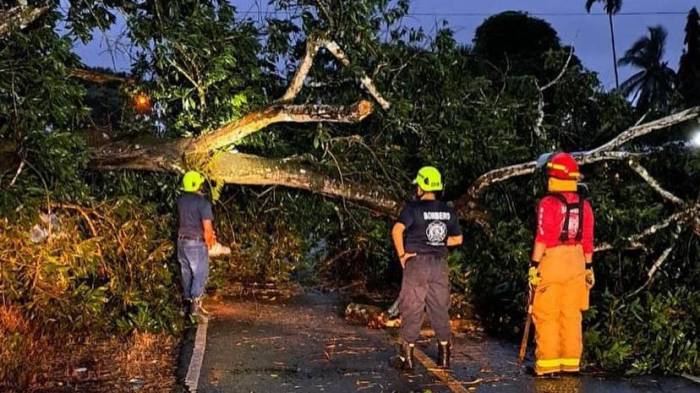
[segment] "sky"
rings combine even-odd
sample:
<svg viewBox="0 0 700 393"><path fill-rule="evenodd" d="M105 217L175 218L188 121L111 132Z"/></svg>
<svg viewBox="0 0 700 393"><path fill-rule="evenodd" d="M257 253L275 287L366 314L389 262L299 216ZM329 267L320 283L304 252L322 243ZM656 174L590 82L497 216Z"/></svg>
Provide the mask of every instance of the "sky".
<svg viewBox="0 0 700 393"><path fill-rule="evenodd" d="M460 42L471 43L476 28L490 15L509 10L524 11L548 21L558 33L563 45L573 45L577 54L587 68L598 73L601 81L606 88L614 88L615 84L608 20L599 4L594 5L591 14L587 14L584 5L586 0L411 0L411 6L405 23L411 26L421 26L430 33L445 20ZM647 34L649 26L662 25L668 30L665 60L676 70L682 53L687 12L694 6L700 6L700 0L624 0L622 12L614 18L618 59L639 38ZM94 40L86 45L76 44L76 51L87 65L111 68L120 71L128 71L130 64L127 56L112 49L129 44L115 39L124 28L118 24L104 36L98 33ZM231 0L241 14L257 20L269 10L268 0ZM636 72L633 68L620 67L620 83ZM110 38L110 45L106 44L105 36Z"/></svg>

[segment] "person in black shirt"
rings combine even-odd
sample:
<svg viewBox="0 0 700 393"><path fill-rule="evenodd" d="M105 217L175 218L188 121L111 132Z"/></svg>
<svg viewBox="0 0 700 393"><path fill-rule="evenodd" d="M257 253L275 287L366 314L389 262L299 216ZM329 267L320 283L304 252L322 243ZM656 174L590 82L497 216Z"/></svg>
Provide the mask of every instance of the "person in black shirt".
<svg viewBox="0 0 700 393"><path fill-rule="evenodd" d="M457 213L447 203L438 200L435 192L443 190L441 175L436 168L429 166L420 169L415 180L417 200L406 204L392 230L392 239L403 270L403 277L401 291L399 297L399 308L402 318L402 322L400 334L403 342L397 366L408 371L413 370L413 352L415 343L419 336L423 313L425 309L438 340L438 367L449 368L451 332L449 322L450 291L449 272L446 260L449 247L461 245L463 241Z"/></svg>

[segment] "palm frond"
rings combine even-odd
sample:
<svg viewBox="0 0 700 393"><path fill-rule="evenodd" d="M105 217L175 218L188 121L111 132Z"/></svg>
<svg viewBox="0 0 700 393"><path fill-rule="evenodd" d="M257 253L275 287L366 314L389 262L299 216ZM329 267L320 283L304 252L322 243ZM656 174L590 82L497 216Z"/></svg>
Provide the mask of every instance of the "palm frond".
<svg viewBox="0 0 700 393"><path fill-rule="evenodd" d="M639 88L643 85L645 76L646 76L646 71L643 70L635 74L629 78L620 85L619 90L622 95L626 97L630 97L634 93L639 90Z"/></svg>
<svg viewBox="0 0 700 393"><path fill-rule="evenodd" d="M590 12L593 4L599 1L600 0L587 0L585 5L587 12L591 13Z"/></svg>
<svg viewBox="0 0 700 393"><path fill-rule="evenodd" d="M587 12L591 11L593 4L598 3L604 3L603 5L604 9L607 14L614 14L618 13L621 9L622 5L622 0L587 0L585 5Z"/></svg>

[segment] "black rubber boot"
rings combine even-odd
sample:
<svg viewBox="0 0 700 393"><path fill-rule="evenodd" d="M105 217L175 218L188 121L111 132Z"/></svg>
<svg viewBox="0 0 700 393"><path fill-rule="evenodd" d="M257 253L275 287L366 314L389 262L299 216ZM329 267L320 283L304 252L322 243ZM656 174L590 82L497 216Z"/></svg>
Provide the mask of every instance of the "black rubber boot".
<svg viewBox="0 0 700 393"><path fill-rule="evenodd" d="M438 361L437 363L438 367L446 369L450 367L451 345L449 342L445 344L438 343Z"/></svg>
<svg viewBox="0 0 700 393"><path fill-rule="evenodd" d="M400 346L400 353L393 359L392 363L394 367L400 370L411 372L414 370L414 346L405 343Z"/></svg>

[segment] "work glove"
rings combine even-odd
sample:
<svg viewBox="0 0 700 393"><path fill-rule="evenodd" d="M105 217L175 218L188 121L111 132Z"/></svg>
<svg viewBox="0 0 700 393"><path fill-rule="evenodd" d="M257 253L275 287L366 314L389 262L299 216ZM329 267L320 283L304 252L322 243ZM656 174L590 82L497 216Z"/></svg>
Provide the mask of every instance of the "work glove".
<svg viewBox="0 0 700 393"><path fill-rule="evenodd" d="M595 282L595 278L594 274L593 269L594 268L590 267L586 269L585 274L585 279L587 288L590 289L594 286Z"/></svg>
<svg viewBox="0 0 700 393"><path fill-rule="evenodd" d="M541 280L537 267L533 266L532 265L529 269L528 274L528 279L529 285L535 287L539 285Z"/></svg>

